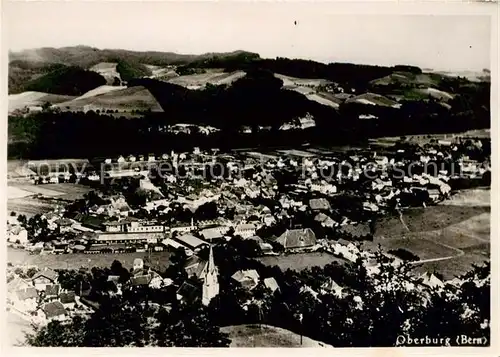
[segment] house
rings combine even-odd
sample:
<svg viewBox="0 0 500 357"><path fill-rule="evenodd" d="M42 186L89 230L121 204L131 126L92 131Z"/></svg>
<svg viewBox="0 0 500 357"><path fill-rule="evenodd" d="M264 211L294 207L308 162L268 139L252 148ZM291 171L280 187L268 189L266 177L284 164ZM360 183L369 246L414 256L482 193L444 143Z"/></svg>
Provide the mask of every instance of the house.
<svg viewBox="0 0 500 357"><path fill-rule="evenodd" d="M177 241L182 245L187 247L193 251L198 251L203 248L203 247L208 245L208 243L201 239L190 234L186 234L175 238L173 238Z"/></svg>
<svg viewBox="0 0 500 357"><path fill-rule="evenodd" d="M138 270L143 269L144 265L143 259L137 258L133 260L133 269L134 271Z"/></svg>
<svg viewBox="0 0 500 357"><path fill-rule="evenodd" d="M369 202L363 202L363 209L367 211L376 212L380 209L379 208L376 204Z"/></svg>
<svg viewBox="0 0 500 357"><path fill-rule="evenodd" d="M142 232L140 233L100 233L97 238L98 243L114 244L127 243L157 243L159 239L164 238L164 233L160 232Z"/></svg>
<svg viewBox="0 0 500 357"><path fill-rule="evenodd" d="M177 299L181 301L183 303L187 303L191 304L201 299L201 290L199 286L193 282L188 281L184 281L177 291Z"/></svg>
<svg viewBox="0 0 500 357"><path fill-rule="evenodd" d="M140 275L132 276L130 279L131 285L136 286L149 286L150 283L153 278L154 277L150 274L143 274L145 275Z"/></svg>
<svg viewBox="0 0 500 357"><path fill-rule="evenodd" d="M195 276L196 278L201 279L203 275L203 273L208 262L208 261L202 259L197 255L193 255L189 257L188 258L184 266L184 269L189 277Z"/></svg>
<svg viewBox="0 0 500 357"><path fill-rule="evenodd" d="M333 194L337 192L337 190L336 186L333 185L325 182L320 182L322 183L311 183L311 191L314 191L319 192L323 194Z"/></svg>
<svg viewBox="0 0 500 357"><path fill-rule="evenodd" d="M54 284L57 280L58 275L54 270L47 268L41 271L40 271L33 276L31 280L33 284L38 291L44 291L47 286L50 285Z"/></svg>
<svg viewBox="0 0 500 357"><path fill-rule="evenodd" d="M182 248L183 249L187 252L192 252L188 247L182 244L171 238L168 238L164 240L163 239L162 244L168 249L172 251Z"/></svg>
<svg viewBox="0 0 500 357"><path fill-rule="evenodd" d="M17 290L23 290L34 287L32 283L23 279L16 275L12 280L7 283L7 290L9 293L13 293Z"/></svg>
<svg viewBox="0 0 500 357"><path fill-rule="evenodd" d="M440 197L440 190L438 189L429 189L428 191L429 197L432 201L436 202Z"/></svg>
<svg viewBox="0 0 500 357"><path fill-rule="evenodd" d="M225 234L226 234L229 228L224 226L219 226L217 227L207 228L200 231L200 235L206 240L211 242L212 241L223 239L224 235Z"/></svg>
<svg viewBox="0 0 500 357"><path fill-rule="evenodd" d="M330 217L323 213L319 213L315 216L314 220L317 222L320 222L323 227L327 227L331 228L336 225L336 222Z"/></svg>
<svg viewBox="0 0 500 357"><path fill-rule="evenodd" d="M50 285L47 285L45 289L45 295L47 299L55 299L59 297L60 287L60 285L58 284L54 284Z"/></svg>
<svg viewBox="0 0 500 357"><path fill-rule="evenodd" d="M309 205L312 210L315 211L325 210L327 211L331 209L330 203L324 198L319 198L317 199L312 199L309 201Z"/></svg>
<svg viewBox="0 0 500 357"><path fill-rule="evenodd" d="M14 294L9 294L8 301L9 299L14 308L23 312L27 312L36 311L37 307L38 298L38 294L37 290L33 287L28 287L28 288L16 290Z"/></svg>
<svg viewBox="0 0 500 357"><path fill-rule="evenodd" d="M76 301L76 296L75 292L71 291L69 292L65 292L61 293L59 297L60 301L63 305L65 309L72 309L75 307Z"/></svg>
<svg viewBox="0 0 500 357"><path fill-rule="evenodd" d="M9 231L8 236L8 241L10 242L17 243L22 245L26 245L29 241L28 240L28 231L20 226L15 226Z"/></svg>
<svg viewBox="0 0 500 357"><path fill-rule="evenodd" d="M302 286L299 292L301 294L309 294L316 300L320 301L319 296L318 298L319 293L315 291L310 287L306 285L305 285L303 286Z"/></svg>
<svg viewBox="0 0 500 357"><path fill-rule="evenodd" d="M236 226L234 233L234 234L242 237L243 238L248 238L255 235L255 233L257 229L256 225L252 223L243 223L245 224L240 224Z"/></svg>
<svg viewBox="0 0 500 357"><path fill-rule="evenodd" d="M264 282L264 286L273 292L280 291L279 285L273 277L268 277L270 278L265 278L263 282Z"/></svg>
<svg viewBox="0 0 500 357"><path fill-rule="evenodd" d="M419 279L421 284L431 288L441 288L445 286L445 284L438 278L432 273L427 272L423 274L422 274Z"/></svg>
<svg viewBox="0 0 500 357"><path fill-rule="evenodd" d="M57 320L58 321L62 321L66 320L68 313L61 301L53 301L43 305L41 309L38 312L38 317L45 319L47 323L51 321Z"/></svg>
<svg viewBox="0 0 500 357"><path fill-rule="evenodd" d="M95 231L100 231L104 230L104 222L102 219L95 216L88 215L84 215L84 216L79 217L81 225L86 228L89 228Z"/></svg>
<svg viewBox="0 0 500 357"><path fill-rule="evenodd" d="M253 270L238 271L232 275L232 279L233 279L238 282L246 289L250 290L254 289L258 285L260 277L256 270L251 269Z"/></svg>
<svg viewBox="0 0 500 357"><path fill-rule="evenodd" d="M266 214L262 217L262 221L266 226L270 226L276 222L276 221L275 217L271 214L270 213Z"/></svg>
<svg viewBox="0 0 500 357"><path fill-rule="evenodd" d="M309 227L304 229L296 229L288 230L279 237L275 239L275 242L281 245L283 248L288 249L305 248L314 246L316 243L316 237L313 231Z"/></svg>
<svg viewBox="0 0 500 357"><path fill-rule="evenodd" d="M342 297L343 288L336 283L332 278L329 278L326 282L321 285L321 290L320 290L322 294L332 294L338 297Z"/></svg>

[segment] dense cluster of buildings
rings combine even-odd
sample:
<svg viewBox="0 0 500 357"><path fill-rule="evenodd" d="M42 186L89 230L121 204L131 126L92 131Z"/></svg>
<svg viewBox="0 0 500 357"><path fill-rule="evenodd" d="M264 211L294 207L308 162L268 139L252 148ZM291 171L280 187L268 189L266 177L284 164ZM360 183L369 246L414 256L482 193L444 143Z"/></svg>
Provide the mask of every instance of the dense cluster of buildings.
<svg viewBox="0 0 500 357"><path fill-rule="evenodd" d="M116 160L104 159L104 166L111 169L101 172L101 176L114 176L115 180L125 177L138 179L138 190L148 195L143 207L132 207L123 194L101 195L104 204L87 206L83 212L67 212L64 207L42 215L54 240L49 241L30 238L25 227L14 217L9 217L8 241L34 251L49 253L83 252L88 253L160 250L182 247L191 255L204 244L231 239L236 236L257 241L264 252L272 253L272 246L281 245L285 250L312 249L318 246L315 225L327 229L331 239L366 238L370 236L369 220L389 210L415 205L426 206L450 196L452 180L465 175L471 179L482 177L488 169L484 163L468 158L467 149L471 144L442 140L422 147L401 146L383 150L354 150L336 153L313 150L281 150L263 153L250 151L219 155L216 150L204 152L197 148L191 153L174 153L147 157L121 156ZM175 171L163 173L160 180L150 176L152 167L162 161L169 164ZM196 217L199 209L212 204L211 218ZM274 236L258 237L259 230L280 226ZM130 170L122 168L127 164L132 164L137 161L153 165ZM209 175L210 164L221 168L219 175ZM176 175L175 170L182 166L184 171L182 176ZM477 147L481 145L479 141L471 143ZM312 218L304 222L304 216ZM189 212L183 215L178 212Z"/></svg>

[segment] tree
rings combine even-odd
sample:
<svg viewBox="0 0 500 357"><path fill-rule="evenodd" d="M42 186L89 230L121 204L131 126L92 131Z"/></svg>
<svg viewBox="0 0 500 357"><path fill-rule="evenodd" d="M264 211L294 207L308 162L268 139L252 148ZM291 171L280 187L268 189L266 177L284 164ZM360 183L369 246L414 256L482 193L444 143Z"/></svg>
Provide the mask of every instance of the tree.
<svg viewBox="0 0 500 357"><path fill-rule="evenodd" d="M58 321L51 321L46 326L34 328L34 332L26 335L26 344L33 347L84 347L85 345L83 339L85 335L85 321L79 316L75 316L69 324L64 324Z"/></svg>
<svg viewBox="0 0 500 357"><path fill-rule="evenodd" d="M53 105L49 102L45 102L42 106L42 110L44 111L48 111L51 107Z"/></svg>
<svg viewBox="0 0 500 357"><path fill-rule="evenodd" d="M161 323L155 331L157 345L161 347L228 347L231 342L227 336L221 332L219 327L211 319L207 309L199 303L195 304L181 304L177 308L173 308L169 311L165 310L161 310L158 315L158 319Z"/></svg>

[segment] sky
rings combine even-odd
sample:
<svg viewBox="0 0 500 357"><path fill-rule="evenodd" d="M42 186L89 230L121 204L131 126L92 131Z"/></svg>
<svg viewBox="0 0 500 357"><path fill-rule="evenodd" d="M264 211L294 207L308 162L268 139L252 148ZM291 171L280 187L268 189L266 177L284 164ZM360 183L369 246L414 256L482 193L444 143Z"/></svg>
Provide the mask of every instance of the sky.
<svg viewBox="0 0 500 357"><path fill-rule="evenodd" d="M484 15L404 15L392 13L375 15L339 11L319 5L305 7L298 4L245 4L239 3L227 4L185 2L181 3L149 2L27 2L10 1L3 4L4 36L10 50L15 51L32 48L84 45L100 48L117 48L142 51L153 50L192 54L245 50L258 53L265 58L284 57L310 59L325 62L346 62L382 65L409 64L441 70L481 70L490 67L491 18Z"/></svg>

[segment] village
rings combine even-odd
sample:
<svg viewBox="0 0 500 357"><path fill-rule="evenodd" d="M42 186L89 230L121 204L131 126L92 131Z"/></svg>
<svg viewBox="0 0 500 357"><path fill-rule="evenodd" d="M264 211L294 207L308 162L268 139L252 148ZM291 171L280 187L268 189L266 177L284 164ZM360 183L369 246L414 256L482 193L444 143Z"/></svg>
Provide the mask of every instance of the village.
<svg viewBox="0 0 500 357"><path fill-rule="evenodd" d="M217 270L212 251L212 247L230 244L244 245L253 257L292 257L322 252L341 262L353 263L361 258L370 272L380 269L374 262L374 252L364 248L360 243L373 240L374 222L378 217L401 212L410 207L427 207L447 199L466 182L482 186L488 171L488 158L482 160L482 140L464 140L458 137L452 140L436 140L423 146L407 145L402 141L388 148L329 153L319 150L278 150L273 153L253 151L218 153L216 149L205 153L197 147L190 153L120 157L114 160L105 159L100 163L101 171L90 168L79 176L82 184L92 184L96 189L81 199L65 205L59 205L55 210L28 218L13 212L8 218L8 245L37 255L78 254L108 254L120 261L120 253L143 253L144 258L134 259L127 280L111 274L107 280L116 285L114 291L119 293L123 285L158 287L175 285L171 278L162 277L171 262L154 260L155 253L165 252L171 257L182 250L187 258L183 268L189 277L195 276L199 284L192 281L177 282L177 297L181 300L200 299L206 306L219 292ZM11 310L38 324L92 311L92 302L85 297L85 290L80 287L77 292L62 288L58 274L54 269L25 266L9 266L8 300ZM261 284L272 292L280 288L274 277L260 277L256 270L236 270L232 278L250 291ZM405 262L413 253L401 249L385 253L397 264ZM342 287L333 280L324 283L321 290L342 296ZM421 277L426 285L444 286L444 282L431 273L426 273ZM51 181L32 176L33 183L50 185ZM315 296L320 292L304 287ZM80 270L88 272L90 267L81 266ZM52 177L62 176L56 172Z"/></svg>

